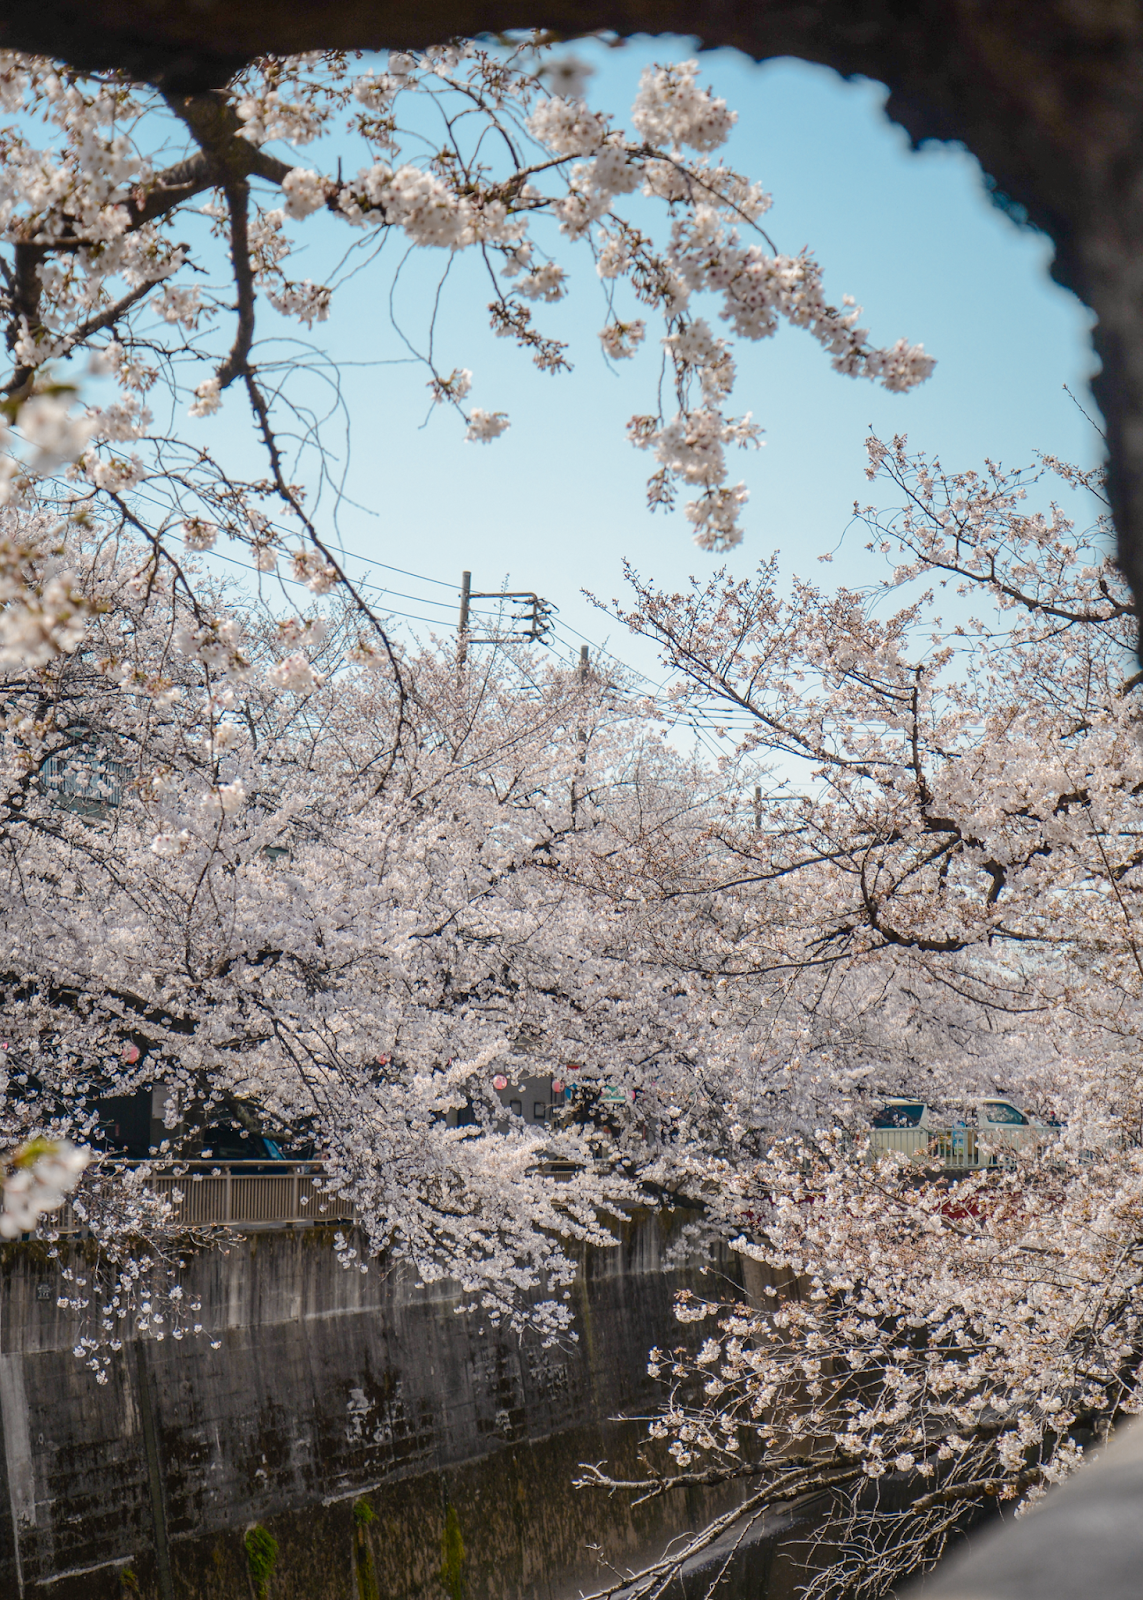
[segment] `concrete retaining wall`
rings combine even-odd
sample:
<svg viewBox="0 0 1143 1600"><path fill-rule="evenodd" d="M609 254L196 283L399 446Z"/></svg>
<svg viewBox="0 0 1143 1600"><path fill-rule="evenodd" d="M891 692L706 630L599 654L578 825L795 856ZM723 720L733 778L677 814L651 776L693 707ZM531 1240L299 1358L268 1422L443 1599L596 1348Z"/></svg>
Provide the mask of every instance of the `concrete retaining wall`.
<svg viewBox="0 0 1143 1600"><path fill-rule="evenodd" d="M0 1595L73 1600L246 1600L254 1594L244 1536L254 1523L268 1530L278 1547L269 1577L268 1600L556 1600L599 1578L599 1560L634 1560L715 1507L709 1491L636 1509L569 1487L579 1461L608 1459L619 1472L636 1471L644 1427L610 1420L620 1413L645 1416L659 1393L645 1373L649 1346L680 1343L687 1332L671 1315L672 1294L684 1284L710 1288L699 1263L668 1269L663 1257L675 1225L669 1217L633 1216L614 1251L584 1251L576 1291L578 1342L556 1350L494 1329L478 1314L458 1315L452 1286L417 1287L409 1272L374 1261L367 1276L341 1269L324 1227L257 1235L192 1259L185 1281L222 1346L214 1351L207 1338L128 1344L103 1387L71 1352L77 1332L70 1313L56 1308L53 1270L35 1243L6 1247L0 1281ZM722 1257L713 1266L734 1278L736 1258Z"/></svg>

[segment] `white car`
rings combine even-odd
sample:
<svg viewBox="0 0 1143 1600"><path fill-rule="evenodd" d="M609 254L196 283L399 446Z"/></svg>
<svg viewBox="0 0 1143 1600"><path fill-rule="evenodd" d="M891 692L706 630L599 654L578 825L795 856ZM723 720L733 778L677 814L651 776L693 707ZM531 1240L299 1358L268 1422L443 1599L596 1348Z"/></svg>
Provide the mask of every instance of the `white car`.
<svg viewBox="0 0 1143 1600"><path fill-rule="evenodd" d="M939 1113L925 1103L903 1097L888 1099L872 1121L873 1129L919 1128L943 1131L953 1127L971 1125L964 1119L950 1119L947 1113ZM970 1102L975 1112L976 1128L1055 1127L1021 1110L1010 1101L999 1098L980 1098Z"/></svg>
<svg viewBox="0 0 1143 1600"><path fill-rule="evenodd" d="M1059 1125L1039 1119L1008 1100L998 1097L982 1097L971 1101L969 1117L952 1118L919 1100L904 1097L887 1099L873 1119L870 1145L872 1153L898 1151L915 1159L935 1160L946 1166L972 1168L997 1164L1004 1152L1038 1144L1058 1135Z"/></svg>

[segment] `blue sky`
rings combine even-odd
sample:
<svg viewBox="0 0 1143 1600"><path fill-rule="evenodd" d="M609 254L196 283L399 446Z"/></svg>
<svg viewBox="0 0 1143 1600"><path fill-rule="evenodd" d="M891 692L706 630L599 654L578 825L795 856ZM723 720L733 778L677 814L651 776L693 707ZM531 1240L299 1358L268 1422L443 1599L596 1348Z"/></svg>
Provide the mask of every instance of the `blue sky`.
<svg viewBox="0 0 1143 1600"><path fill-rule="evenodd" d="M695 549L681 512L650 514L643 503L649 459L628 445L623 428L632 412L651 409L657 349L613 371L602 359L597 334L605 319L601 289L585 251L575 263L569 300L536 313L546 329L570 340L575 372L555 377L536 372L525 354L487 330L478 264L461 257L452 269L436 331L440 366L474 370L473 403L509 413L512 429L491 445L466 444L459 419L439 408L428 421L425 369L409 363L389 320L389 272L381 262L341 289L332 320L315 331L331 358L346 363L341 384L354 435L346 488L361 509L345 508L339 530L347 550L437 579L437 585L385 579L412 599L391 597L391 607L450 622L461 569L472 569L474 587L535 589L558 606L562 621L646 672L655 672L649 646L623 635L580 596L584 587L609 598L620 592L622 558L671 587L723 560L740 574L779 548L783 566L829 582L860 582L872 574L855 533L827 573L815 560L843 537L855 498L869 499L863 443L869 424L885 435L900 431L953 469L981 465L986 455L1015 466L1042 450L1091 465L1100 440L1062 388L1066 382L1088 407L1090 314L1049 278L1050 243L1016 226L989 201L976 160L952 146L914 150L883 114L884 89L790 60L758 66L730 51L703 55L704 76L740 115L725 157L774 195L766 226L781 250L812 247L824 268L827 293L855 295L874 342L921 341L938 360L935 376L917 392L901 397L837 375L809 336L788 329L757 346L739 345L738 408L751 410L765 431L765 448L738 458L751 494L744 545L721 559ZM686 40L574 45L597 69L588 87L588 103L626 117L644 64L694 54ZM440 265L419 252L403 270L394 303L418 337Z"/></svg>

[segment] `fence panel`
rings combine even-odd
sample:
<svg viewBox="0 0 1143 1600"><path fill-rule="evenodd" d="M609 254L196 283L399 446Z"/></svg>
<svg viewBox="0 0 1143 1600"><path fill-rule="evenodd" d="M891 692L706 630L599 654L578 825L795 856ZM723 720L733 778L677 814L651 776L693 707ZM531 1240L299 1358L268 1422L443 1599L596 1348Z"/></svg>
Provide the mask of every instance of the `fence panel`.
<svg viewBox="0 0 1143 1600"><path fill-rule="evenodd" d="M938 1165L955 1170L973 1170L994 1165L1003 1165L1010 1155L1024 1149L1041 1148L1055 1136L1054 1130L1027 1126L978 1128L961 1127L941 1129L912 1128L874 1129L870 1135L870 1151L874 1156L898 1150L920 1164Z"/></svg>
<svg viewBox="0 0 1143 1600"><path fill-rule="evenodd" d="M341 1195L323 1191L320 1187L321 1175L301 1174L299 1178L298 1207L299 1217L314 1221L352 1220L354 1213L352 1203Z"/></svg>
<svg viewBox="0 0 1143 1600"><path fill-rule="evenodd" d="M146 1190L171 1204L174 1222L191 1227L229 1226L241 1229L270 1228L309 1223L352 1222L355 1213L351 1202L342 1195L323 1191L324 1173L316 1163L283 1163L271 1173L258 1163L181 1163L174 1172L154 1172L146 1179ZM80 1232L84 1226L69 1202L45 1221L46 1225L62 1233Z"/></svg>
<svg viewBox="0 0 1143 1600"><path fill-rule="evenodd" d="M224 1176L187 1175L178 1177L156 1176L149 1181L147 1188L172 1204L175 1216L181 1222L191 1225L222 1225L228 1220L227 1188L229 1180Z"/></svg>

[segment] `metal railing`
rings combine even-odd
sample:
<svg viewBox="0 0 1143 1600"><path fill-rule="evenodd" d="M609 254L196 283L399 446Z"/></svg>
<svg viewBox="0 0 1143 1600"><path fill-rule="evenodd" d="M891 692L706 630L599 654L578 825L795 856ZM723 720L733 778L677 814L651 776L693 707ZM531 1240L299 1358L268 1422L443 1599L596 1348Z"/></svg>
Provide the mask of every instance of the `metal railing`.
<svg viewBox="0 0 1143 1600"><path fill-rule="evenodd" d="M327 1177L321 1162L187 1161L151 1168L141 1189L170 1205L172 1222L189 1227L228 1227L245 1232L311 1224L352 1223L356 1217L351 1199L326 1188ZM1041 1148L1055 1136L1054 1130L1035 1127L1001 1128L902 1128L870 1130L870 1153L877 1155L898 1150L920 1166L968 1171L1004 1164L1006 1158L1019 1150ZM63 1234L83 1232L85 1224L69 1202L47 1220L51 1227ZM541 1168L557 1180L577 1170L572 1164L550 1163ZM131 1169L140 1164L126 1161L106 1164Z"/></svg>
<svg viewBox="0 0 1143 1600"><path fill-rule="evenodd" d="M895 1151L900 1152L919 1164L958 1170L975 1170L1004 1164L1016 1152L1043 1148L1057 1136L1055 1129L1015 1125L984 1128L959 1127L940 1129L914 1127L870 1130L870 1152L877 1155Z"/></svg>
<svg viewBox="0 0 1143 1600"><path fill-rule="evenodd" d="M354 1210L350 1200L325 1188L326 1178L321 1163L248 1161L223 1162L193 1161L176 1163L167 1169L152 1169L143 1189L170 1204L173 1222L190 1227L230 1227L244 1231L278 1228L292 1225L353 1222ZM51 1217L51 1226L63 1234L82 1231L85 1225L69 1203Z"/></svg>

